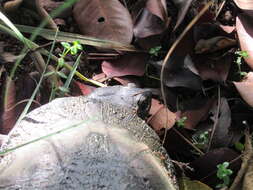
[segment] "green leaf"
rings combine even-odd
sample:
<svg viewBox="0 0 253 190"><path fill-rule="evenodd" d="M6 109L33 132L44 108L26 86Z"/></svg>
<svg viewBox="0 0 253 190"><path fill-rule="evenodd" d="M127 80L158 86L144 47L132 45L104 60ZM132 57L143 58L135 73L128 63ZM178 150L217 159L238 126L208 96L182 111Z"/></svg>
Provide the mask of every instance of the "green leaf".
<svg viewBox="0 0 253 190"><path fill-rule="evenodd" d="M183 116L185 117L183 117L176 121L176 125L179 127L184 127L185 126L185 122L187 119L187 117Z"/></svg>
<svg viewBox="0 0 253 190"><path fill-rule="evenodd" d="M61 44L64 48L69 49L70 49L71 45L67 42L61 42Z"/></svg>
<svg viewBox="0 0 253 190"><path fill-rule="evenodd" d="M78 49L74 46L73 45L70 49L71 55L76 55L78 51Z"/></svg>
<svg viewBox="0 0 253 190"><path fill-rule="evenodd" d="M65 58L60 57L58 60L58 65L61 67L63 67L65 62L64 59Z"/></svg>
<svg viewBox="0 0 253 190"><path fill-rule="evenodd" d="M79 41L78 40L73 42L73 46L77 47L76 48L76 49L81 50L83 50L83 48Z"/></svg>
<svg viewBox="0 0 253 190"><path fill-rule="evenodd" d="M67 79L67 76L63 73L59 71L58 70L57 75L58 75L62 78Z"/></svg>
<svg viewBox="0 0 253 190"><path fill-rule="evenodd" d="M49 71L51 72L48 72L43 76L46 77L50 76L56 73L53 71Z"/></svg>
<svg viewBox="0 0 253 190"><path fill-rule="evenodd" d="M245 145L239 142L236 142L234 145L236 149L237 150L241 152L243 151L245 147L243 146Z"/></svg>
<svg viewBox="0 0 253 190"><path fill-rule="evenodd" d="M157 47L150 48L149 53L150 54L154 56L158 56L158 54L162 47L160 46L155 46Z"/></svg>

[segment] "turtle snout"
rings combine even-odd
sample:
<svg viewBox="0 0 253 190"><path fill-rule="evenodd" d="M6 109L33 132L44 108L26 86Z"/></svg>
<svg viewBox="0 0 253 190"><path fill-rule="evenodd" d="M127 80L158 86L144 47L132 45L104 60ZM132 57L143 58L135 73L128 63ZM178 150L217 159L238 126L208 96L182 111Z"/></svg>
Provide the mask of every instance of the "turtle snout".
<svg viewBox="0 0 253 190"><path fill-rule="evenodd" d="M145 119L148 115L151 105L152 93L150 91L146 91L141 94L139 94L137 105L138 105L138 109L137 113L140 118Z"/></svg>

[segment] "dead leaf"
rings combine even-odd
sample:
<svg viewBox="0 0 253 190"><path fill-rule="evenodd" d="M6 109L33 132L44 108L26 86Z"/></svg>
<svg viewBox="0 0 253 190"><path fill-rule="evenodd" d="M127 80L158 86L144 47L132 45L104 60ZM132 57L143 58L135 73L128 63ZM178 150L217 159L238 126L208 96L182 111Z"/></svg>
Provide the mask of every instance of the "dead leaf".
<svg viewBox="0 0 253 190"><path fill-rule="evenodd" d="M179 179L179 184L180 190L212 190L212 188L211 188L205 184L200 182L201 181L194 180L190 180L190 179L186 177L183 177Z"/></svg>
<svg viewBox="0 0 253 190"><path fill-rule="evenodd" d="M226 161L228 162L231 161L239 156L239 154L231 149L227 148L218 148L220 149L215 149L210 151L203 156L200 157L190 163L190 167L191 167L195 170L192 172L187 172L189 177L199 180L204 183L211 186L215 186L220 182L218 178L216 176L217 169L217 165ZM238 160L230 164L229 168L233 170L234 174L235 173L239 170L241 162L241 160Z"/></svg>
<svg viewBox="0 0 253 190"><path fill-rule="evenodd" d="M148 55L146 54L141 54L133 53L131 54L126 54L120 57L119 59L115 60L107 61L103 61L102 65L102 69L105 74L109 77L116 77L130 75L140 76L144 75L145 71L145 66L147 61Z"/></svg>
<svg viewBox="0 0 253 190"><path fill-rule="evenodd" d="M18 115L15 108L16 100L16 89L14 81L13 81L7 76L5 80L5 92L7 84L8 86L8 94L5 95L5 99L2 99L2 104L0 126L0 133L3 134L8 134L8 133L12 128L16 122L17 117Z"/></svg>
<svg viewBox="0 0 253 190"><path fill-rule="evenodd" d="M253 106L253 72L249 72L243 81L239 82L233 82L236 88L241 96L245 102L247 102L252 108Z"/></svg>
<svg viewBox="0 0 253 190"><path fill-rule="evenodd" d="M231 113L230 108L226 99L225 98L222 98L220 99L219 114L216 122L216 114L218 107L218 105L217 104L213 106L210 112L213 116L211 118L213 122L213 123L217 123L216 125L214 134L212 139L211 146L213 148L225 147L229 146L232 140L232 133L230 133L231 119ZM213 126L214 126L213 124L212 128L213 130Z"/></svg>
<svg viewBox="0 0 253 190"><path fill-rule="evenodd" d="M219 57L208 56L204 54L194 55L193 58L196 68L197 69L199 74L202 79L202 80L206 80L210 79L210 80L223 82L227 79L231 65L233 57L230 52Z"/></svg>
<svg viewBox="0 0 253 190"><path fill-rule="evenodd" d="M191 130L196 128L197 124L201 121L206 118L207 114L208 114L213 103L213 100L211 99L207 101L206 102L206 103L198 109L193 110L189 110L185 111L180 114L180 118L185 117L187 118L185 122L185 128L190 129L192 129Z"/></svg>
<svg viewBox="0 0 253 190"><path fill-rule="evenodd" d="M73 80L73 82L71 84L71 95L75 96L86 95L90 94L94 89L96 89L95 87L88 85L82 83L75 80Z"/></svg>
<svg viewBox="0 0 253 190"><path fill-rule="evenodd" d="M248 65L253 69L253 45L252 47L253 41L253 25L252 18L251 18L244 14L240 14L236 19L236 27L238 35L241 48L241 50L246 51L248 51L247 52L249 56L248 58L244 58Z"/></svg>
<svg viewBox="0 0 253 190"><path fill-rule="evenodd" d="M181 24L185 17L192 2L192 0L173 0L174 4L178 7L179 11L178 9L178 16L176 26L175 24L174 30L176 30L180 24Z"/></svg>
<svg viewBox="0 0 253 190"><path fill-rule="evenodd" d="M134 32L135 37L141 38L145 38L149 36L161 34L167 29L169 22L169 21L167 13L166 2L165 0L155 0L157 1L152 0L148 0L146 4L146 6L139 15L135 21Z"/></svg>
<svg viewBox="0 0 253 190"><path fill-rule="evenodd" d="M206 40L202 39L198 41L194 49L195 49L195 53L199 54L202 53L207 53L214 52L218 50L219 50L233 46L235 46L237 44L236 40L232 39L222 36L219 36L209 39Z"/></svg>
<svg viewBox="0 0 253 190"><path fill-rule="evenodd" d="M150 124L155 131L159 131L164 128L167 127L167 129L169 129L173 127L176 121L176 114L172 112L168 109L156 99L152 99L151 106L149 114L151 115L148 119L147 123Z"/></svg>
<svg viewBox="0 0 253 190"><path fill-rule="evenodd" d="M105 73L101 73L94 75L92 78L92 79L101 83L106 82L104 81L108 80L108 78Z"/></svg>
<svg viewBox="0 0 253 190"><path fill-rule="evenodd" d="M122 76L120 77L113 77L114 81L115 80L124 86L126 86L130 83L133 83L137 88L141 88L140 80L136 77L134 76Z"/></svg>
<svg viewBox="0 0 253 190"><path fill-rule="evenodd" d="M94 37L123 43L128 44L132 41L133 31L133 25L131 16L127 9L117 0L80 0L74 5L73 14L76 21L83 35L88 35Z"/></svg>

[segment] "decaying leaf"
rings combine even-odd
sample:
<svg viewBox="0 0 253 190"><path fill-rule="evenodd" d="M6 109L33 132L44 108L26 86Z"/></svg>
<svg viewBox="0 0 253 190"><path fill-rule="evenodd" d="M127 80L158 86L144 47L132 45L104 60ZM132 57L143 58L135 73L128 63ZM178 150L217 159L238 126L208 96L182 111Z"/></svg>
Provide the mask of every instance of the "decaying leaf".
<svg viewBox="0 0 253 190"><path fill-rule="evenodd" d="M189 177L199 180L204 183L211 186L215 186L220 182L216 176L217 169L217 165L226 161L231 161L236 158L238 158L239 154L233 150L228 148L218 148L220 149L215 149L210 151L203 156L202 156L190 163L190 167L191 167L195 170L192 172L189 171ZM241 161L242 160L238 159L236 161L230 164L230 169L232 169L235 173L239 170L241 162Z"/></svg>
<svg viewBox="0 0 253 190"><path fill-rule="evenodd" d="M192 110L188 110L181 113L180 118L185 117L187 118L185 122L185 128L190 129L195 129L197 125L201 120L205 119L214 101L211 99L207 101L206 102L206 103L198 109Z"/></svg>
<svg viewBox="0 0 253 190"><path fill-rule="evenodd" d="M71 83L71 94L74 96L87 95L91 93L95 88L95 87L88 85L82 83L75 80Z"/></svg>
<svg viewBox="0 0 253 190"><path fill-rule="evenodd" d="M192 2L192 0L173 0L173 1L176 5L178 8L179 9L178 14L177 22L174 28L175 31L177 28L182 22L185 17Z"/></svg>
<svg viewBox="0 0 253 190"><path fill-rule="evenodd" d="M146 6L139 15L136 20L135 23L134 31L135 37L141 38L145 38L149 36L156 35L158 35L164 32L167 28L169 21L167 13L166 2L165 0L155 0L157 1L151 0L146 1Z"/></svg>
<svg viewBox="0 0 253 190"><path fill-rule="evenodd" d="M133 75L140 76L144 75L145 71L145 66L147 61L148 55L146 54L138 54L132 53L134 54L126 54L120 57L119 59L115 60L107 61L103 61L102 65L102 69L105 74L109 77L115 77L129 75Z"/></svg>
<svg viewBox="0 0 253 190"><path fill-rule="evenodd" d="M233 82L236 88L241 96L245 102L247 102L252 108L253 106L253 72L249 72L243 81L239 82Z"/></svg>
<svg viewBox="0 0 253 190"><path fill-rule="evenodd" d="M232 134L230 133L231 117L231 112L227 101L225 98L221 98L220 101L220 105L214 105L211 111L211 112L213 115L212 119L214 124L213 123L212 130L215 130L212 140L211 145L212 148L227 147L230 145L232 138ZM218 109L219 109L219 111L218 118L215 117ZM217 118L217 122L216 120Z"/></svg>
<svg viewBox="0 0 253 190"><path fill-rule="evenodd" d="M16 100L16 89L14 81L12 81L7 75L5 82L5 92L8 85L8 94L4 95L4 97L2 100L1 105L2 103L0 126L0 133L3 134L9 134L7 133L11 130L15 123L18 115L15 108Z"/></svg>
<svg viewBox="0 0 253 190"><path fill-rule="evenodd" d="M191 180L188 178L184 177L180 179L179 178L179 182L180 190L212 190L212 188L211 188L205 184L200 182L200 181L195 180Z"/></svg>
<svg viewBox="0 0 253 190"><path fill-rule="evenodd" d="M197 54L203 53L214 52L218 50L219 50L236 45L237 44L236 40L232 39L222 36L218 36L207 40L202 39L198 41L195 47L195 53L199 53Z"/></svg>
<svg viewBox="0 0 253 190"><path fill-rule="evenodd" d="M240 14L236 19L236 27L238 35L241 48L243 51L247 51L248 55L249 55L248 58L244 58L245 60L252 69L253 67L253 45L252 47L253 41L253 25L252 18L251 18L244 14Z"/></svg>
<svg viewBox="0 0 253 190"><path fill-rule="evenodd" d="M231 53L227 53L219 57L216 57L208 56L204 54L199 54L194 56L194 62L200 76L203 80L207 80L210 79L210 80L223 82L227 79L231 65L233 57L232 57Z"/></svg>
<svg viewBox="0 0 253 190"><path fill-rule="evenodd" d="M76 21L82 33L85 35L103 39L110 40L123 43L128 44L132 41L133 31L133 25L131 16L127 9L117 0L80 0L74 5L73 14Z"/></svg>
<svg viewBox="0 0 253 190"><path fill-rule="evenodd" d="M165 128L169 129L173 127L176 121L176 114L172 112L168 109L156 99L152 99L151 105L150 112L149 112L151 116L149 117L148 122L152 127L155 131L159 131L164 128Z"/></svg>

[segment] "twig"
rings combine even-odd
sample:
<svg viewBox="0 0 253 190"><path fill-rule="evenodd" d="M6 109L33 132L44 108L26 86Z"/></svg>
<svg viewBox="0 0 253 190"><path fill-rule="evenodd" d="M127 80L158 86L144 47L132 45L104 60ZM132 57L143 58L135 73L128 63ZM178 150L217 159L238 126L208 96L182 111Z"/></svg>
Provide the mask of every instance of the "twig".
<svg viewBox="0 0 253 190"><path fill-rule="evenodd" d="M249 161L252 159L253 155L253 148L252 150L251 138L248 129L245 132L245 150L243 154L242 162L241 167L229 190L237 190L239 185L243 178L245 173L247 170L249 165ZM240 187L239 189L241 189Z"/></svg>
<svg viewBox="0 0 253 190"><path fill-rule="evenodd" d="M193 25L197 23L197 22L201 17L208 9L211 5L212 3L210 0L204 7L195 18L191 21L180 35L177 40L173 43L166 56L163 62L161 70L161 82L160 80L161 90L162 98L166 107L168 107L165 95L164 78L166 64L167 64L169 59L179 43L184 37L187 33L193 26ZM167 136L167 130L168 130L166 126L165 127L165 133L163 141L163 145L164 144L166 136ZM167 109L166 112L167 114ZM167 119L168 121L168 118ZM167 124L167 121L166 122Z"/></svg>
<svg viewBox="0 0 253 190"><path fill-rule="evenodd" d="M224 6L226 2L226 0L224 0L220 6L218 10L214 19L215 20L216 20Z"/></svg>
<svg viewBox="0 0 253 190"><path fill-rule="evenodd" d="M173 127L172 129L185 141L191 146L198 152L200 152L198 153L202 156L205 154L197 147L189 140L185 137L183 137L185 136L181 134L178 130Z"/></svg>

